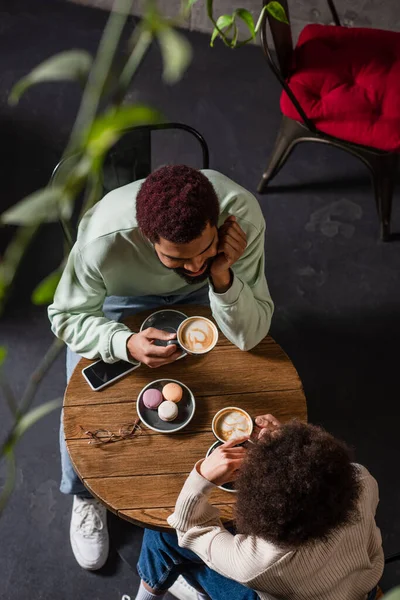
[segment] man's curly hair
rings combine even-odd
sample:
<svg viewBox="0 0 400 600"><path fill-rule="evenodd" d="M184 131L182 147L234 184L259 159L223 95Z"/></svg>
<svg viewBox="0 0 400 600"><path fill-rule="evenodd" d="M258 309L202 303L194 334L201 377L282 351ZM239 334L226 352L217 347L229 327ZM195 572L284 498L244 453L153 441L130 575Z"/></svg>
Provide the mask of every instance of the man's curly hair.
<svg viewBox="0 0 400 600"><path fill-rule="evenodd" d="M139 227L146 237L154 243L159 241L160 237L177 244L189 243L200 236L208 222L213 226L217 226L219 214L219 202L215 191L209 180L199 171L184 165L163 167L148 176L142 185L136 199L136 214Z"/></svg>
<svg viewBox="0 0 400 600"><path fill-rule="evenodd" d="M325 541L333 531L357 519L357 503L361 488L356 468L351 462L350 449L320 427L293 421L279 428L275 434L267 433L248 452L235 485L238 492L236 507L236 526L239 533L258 536L278 545L296 547L320 540Z"/></svg>

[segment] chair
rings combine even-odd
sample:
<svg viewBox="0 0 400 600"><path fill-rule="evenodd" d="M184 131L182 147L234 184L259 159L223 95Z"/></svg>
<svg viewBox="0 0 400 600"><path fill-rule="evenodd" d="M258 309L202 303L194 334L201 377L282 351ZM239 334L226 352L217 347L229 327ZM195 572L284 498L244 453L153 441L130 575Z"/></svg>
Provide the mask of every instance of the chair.
<svg viewBox="0 0 400 600"><path fill-rule="evenodd" d="M109 151L104 162L102 177L103 196L112 190L137 180L147 177L152 172L152 132L163 130L183 130L195 138L200 146L202 158L202 169L209 169L209 153L206 141L198 131L190 126L180 123L163 123L154 125L149 125L128 129L120 139ZM79 155L74 155L62 160L54 168L50 181L50 185L55 185L65 177L71 167L79 161ZM67 238L68 234L64 231Z"/></svg>
<svg viewBox="0 0 400 600"><path fill-rule="evenodd" d="M281 105L283 116L279 133L269 162L258 187L258 193L265 193L268 183L280 170L297 143L307 141L325 143L349 152L364 162L371 173L380 225L381 240L387 241L390 237L390 222L393 192L400 148L400 33L362 28L342 28L333 1L327 0L335 26L314 24L306 26L301 32L296 48L293 48L290 24L279 22L265 13L261 31L261 39L267 62L282 86ZM276 62L268 45L267 22L269 23L276 52ZM287 14L289 19L287 0L280 0Z"/></svg>

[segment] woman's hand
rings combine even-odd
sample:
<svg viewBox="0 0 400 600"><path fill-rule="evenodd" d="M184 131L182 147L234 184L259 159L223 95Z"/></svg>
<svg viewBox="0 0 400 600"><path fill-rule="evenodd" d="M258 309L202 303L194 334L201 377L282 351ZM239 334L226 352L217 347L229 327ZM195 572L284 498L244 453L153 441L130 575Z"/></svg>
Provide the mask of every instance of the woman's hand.
<svg viewBox="0 0 400 600"><path fill-rule="evenodd" d="M237 473L241 466L246 453L246 448L237 445L249 440L247 436L242 438L233 440L225 443L212 452L199 466L199 472L204 478L218 486L236 480Z"/></svg>
<svg viewBox="0 0 400 600"><path fill-rule="evenodd" d="M256 427L255 434L255 438L259 439L268 432L273 434L278 431L281 426L281 424L274 416L270 414L265 414L267 415L257 416L255 420Z"/></svg>

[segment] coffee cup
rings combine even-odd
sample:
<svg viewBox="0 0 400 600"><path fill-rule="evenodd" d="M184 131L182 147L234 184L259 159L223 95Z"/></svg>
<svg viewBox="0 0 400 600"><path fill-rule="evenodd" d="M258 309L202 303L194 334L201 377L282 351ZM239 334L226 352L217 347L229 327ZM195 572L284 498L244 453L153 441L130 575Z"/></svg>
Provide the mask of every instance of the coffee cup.
<svg viewBox="0 0 400 600"><path fill-rule="evenodd" d="M179 325L177 332L177 340L168 340L168 345L176 344L189 354L196 355L206 354L214 348L218 340L218 329L211 320L201 316L194 316L186 319Z"/></svg>
<svg viewBox="0 0 400 600"><path fill-rule="evenodd" d="M250 415L242 409L237 407L226 407L217 412L214 417L212 423L212 430L216 438L223 443L233 440L251 436L253 429L253 421Z"/></svg>

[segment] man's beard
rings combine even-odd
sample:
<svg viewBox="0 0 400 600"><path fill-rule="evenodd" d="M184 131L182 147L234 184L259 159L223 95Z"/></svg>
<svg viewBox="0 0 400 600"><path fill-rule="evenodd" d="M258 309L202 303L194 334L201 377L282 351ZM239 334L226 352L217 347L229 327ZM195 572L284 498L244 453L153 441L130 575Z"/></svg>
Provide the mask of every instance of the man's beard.
<svg viewBox="0 0 400 600"><path fill-rule="evenodd" d="M192 276L188 275L188 271L183 268L176 268L172 269L175 273L185 280L186 283L193 285L201 283L205 281L209 278L211 270L211 266L214 259L214 257L210 257L206 262L207 266L204 272L198 276Z"/></svg>

